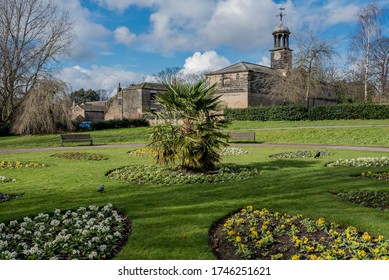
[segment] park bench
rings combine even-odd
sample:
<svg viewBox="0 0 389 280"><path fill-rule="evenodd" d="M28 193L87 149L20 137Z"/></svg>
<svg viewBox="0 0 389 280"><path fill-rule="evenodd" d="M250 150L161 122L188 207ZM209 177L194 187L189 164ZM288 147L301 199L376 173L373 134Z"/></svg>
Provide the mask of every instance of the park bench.
<svg viewBox="0 0 389 280"><path fill-rule="evenodd" d="M228 141L230 140L247 141L251 141L255 143L255 132L229 132L227 133L228 137Z"/></svg>
<svg viewBox="0 0 389 280"><path fill-rule="evenodd" d="M61 134L60 137L61 141L61 145L64 146L64 142L90 142L90 145L93 145L93 140L90 134Z"/></svg>

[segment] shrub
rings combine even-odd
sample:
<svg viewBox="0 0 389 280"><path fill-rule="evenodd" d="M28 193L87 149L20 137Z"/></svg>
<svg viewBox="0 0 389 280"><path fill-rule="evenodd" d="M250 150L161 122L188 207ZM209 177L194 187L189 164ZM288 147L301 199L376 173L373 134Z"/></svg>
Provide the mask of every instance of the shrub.
<svg viewBox="0 0 389 280"><path fill-rule="evenodd" d="M47 167L47 164L36 163L30 162L9 161L8 161L4 160L5 161L0 161L0 169L4 169L21 168L32 168L43 167Z"/></svg>
<svg viewBox="0 0 389 280"><path fill-rule="evenodd" d="M307 120L337 120L342 119L346 120L355 119L389 119L389 105L359 104L341 104L337 105L329 105L315 106L308 111L305 107L296 105L288 106L257 107L253 107L241 109L237 109L225 108L225 115L229 120L264 121L273 121L286 120L290 121Z"/></svg>

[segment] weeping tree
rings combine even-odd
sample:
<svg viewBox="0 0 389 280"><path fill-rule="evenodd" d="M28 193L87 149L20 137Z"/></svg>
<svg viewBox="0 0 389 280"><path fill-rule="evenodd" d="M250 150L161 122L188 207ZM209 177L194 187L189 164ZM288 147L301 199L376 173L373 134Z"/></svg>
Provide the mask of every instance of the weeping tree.
<svg viewBox="0 0 389 280"><path fill-rule="evenodd" d="M221 131L227 124L220 113L222 109L221 105L220 98L216 93L216 85L210 86L203 80L191 85L178 82L172 85L166 83L167 92L157 96L156 101L162 109L158 112L154 112L160 124L153 127L151 138L150 148L157 152L156 161L159 164L173 164L178 161L182 170L191 171L207 171L215 169L217 165L221 160L220 151L222 147L227 146L227 135Z"/></svg>
<svg viewBox="0 0 389 280"><path fill-rule="evenodd" d="M36 83L35 87L28 92L21 105L18 110L18 113L12 127L12 133L17 134L49 134L64 130L68 131L73 129L73 125L71 120L70 107L69 88L67 84L61 81L50 79L44 79Z"/></svg>

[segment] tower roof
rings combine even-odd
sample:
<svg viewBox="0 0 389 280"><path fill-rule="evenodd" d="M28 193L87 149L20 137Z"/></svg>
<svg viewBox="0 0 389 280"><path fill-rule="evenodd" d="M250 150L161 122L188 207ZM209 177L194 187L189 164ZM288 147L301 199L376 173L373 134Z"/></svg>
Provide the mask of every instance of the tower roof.
<svg viewBox="0 0 389 280"><path fill-rule="evenodd" d="M282 21L276 28L275 26L274 32L279 33L290 33L289 28L283 25Z"/></svg>

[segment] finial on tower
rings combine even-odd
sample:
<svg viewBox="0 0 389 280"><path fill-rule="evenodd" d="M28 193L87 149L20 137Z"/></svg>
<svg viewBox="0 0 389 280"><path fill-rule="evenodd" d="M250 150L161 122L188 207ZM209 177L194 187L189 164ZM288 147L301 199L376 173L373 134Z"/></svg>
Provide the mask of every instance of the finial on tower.
<svg viewBox="0 0 389 280"><path fill-rule="evenodd" d="M282 12L286 9L285 8L281 6L279 9L280 10L280 14L276 16L279 17L280 17L280 22L282 23L283 22L283 18L287 15Z"/></svg>

